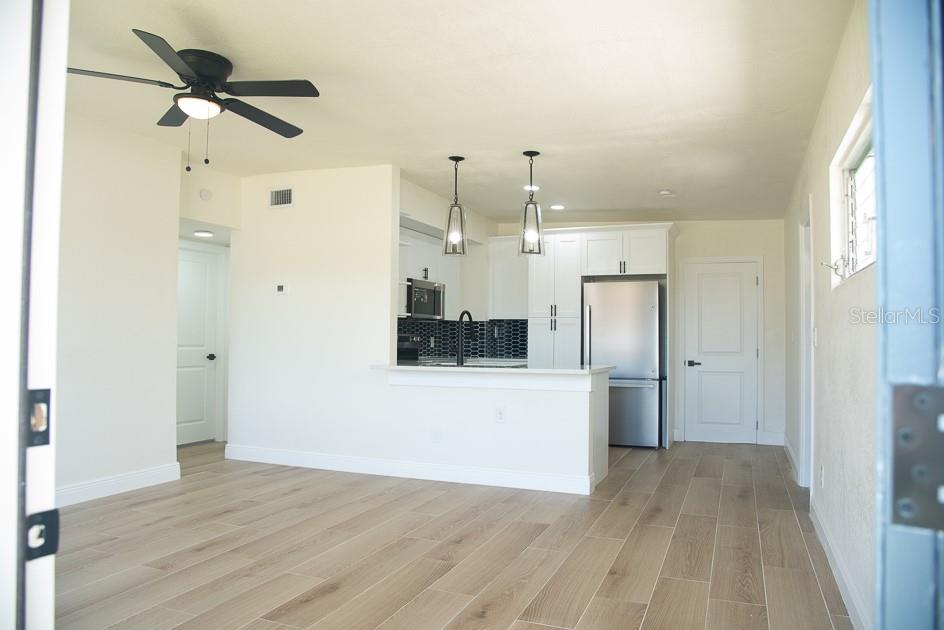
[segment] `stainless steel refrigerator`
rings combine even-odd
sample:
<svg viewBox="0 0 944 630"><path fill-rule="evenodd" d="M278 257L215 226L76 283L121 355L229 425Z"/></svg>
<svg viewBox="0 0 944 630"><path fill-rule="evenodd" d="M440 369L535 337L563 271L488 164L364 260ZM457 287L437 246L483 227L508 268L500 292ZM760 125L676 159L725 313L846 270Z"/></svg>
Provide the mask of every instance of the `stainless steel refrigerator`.
<svg viewBox="0 0 944 630"><path fill-rule="evenodd" d="M583 283L583 330L582 351L584 364L616 365L609 375L609 442L613 445L658 447L661 442L665 382L664 373L664 288L658 280L587 280Z"/></svg>

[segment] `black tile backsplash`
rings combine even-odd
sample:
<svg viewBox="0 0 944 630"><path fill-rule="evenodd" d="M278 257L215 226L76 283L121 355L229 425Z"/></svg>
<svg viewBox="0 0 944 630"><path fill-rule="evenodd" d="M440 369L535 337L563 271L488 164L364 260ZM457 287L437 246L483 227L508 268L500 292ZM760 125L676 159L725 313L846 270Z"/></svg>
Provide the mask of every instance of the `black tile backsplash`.
<svg viewBox="0 0 944 630"><path fill-rule="evenodd" d="M472 338L469 322L464 322L463 342L465 357L490 358L506 358L527 359L527 319L516 320L504 319L500 320L477 321L473 323L476 339ZM407 318L399 318L397 328L398 335L406 335L419 338L419 353L421 357L457 356L458 322L451 320L427 320Z"/></svg>

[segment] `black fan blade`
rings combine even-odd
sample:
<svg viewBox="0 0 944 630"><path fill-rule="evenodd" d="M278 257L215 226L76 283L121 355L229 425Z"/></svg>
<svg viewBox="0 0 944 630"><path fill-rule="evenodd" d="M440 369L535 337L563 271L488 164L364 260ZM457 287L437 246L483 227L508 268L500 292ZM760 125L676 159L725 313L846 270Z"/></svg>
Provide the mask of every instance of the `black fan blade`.
<svg viewBox="0 0 944 630"><path fill-rule="evenodd" d="M283 136L287 138L291 138L301 134L303 130L264 111L237 99L232 98L223 100L227 109L243 117Z"/></svg>
<svg viewBox="0 0 944 630"><path fill-rule="evenodd" d="M162 87L176 89L182 89L167 82L124 75L101 72L75 68L67 68L68 73L87 76L126 81L159 86Z"/></svg>
<svg viewBox="0 0 944 630"><path fill-rule="evenodd" d="M225 87L225 92L234 96L244 97L249 96L309 97L319 97L318 89L308 80L278 80L276 81L240 81L228 83Z"/></svg>
<svg viewBox="0 0 944 630"><path fill-rule="evenodd" d="M157 123L160 126L171 126L178 127L184 124L189 116L174 103L165 113Z"/></svg>
<svg viewBox="0 0 944 630"><path fill-rule="evenodd" d="M168 42L161 37L147 32L136 29L131 30L168 65L179 75L184 78L194 80L198 79L197 75L169 44Z"/></svg>

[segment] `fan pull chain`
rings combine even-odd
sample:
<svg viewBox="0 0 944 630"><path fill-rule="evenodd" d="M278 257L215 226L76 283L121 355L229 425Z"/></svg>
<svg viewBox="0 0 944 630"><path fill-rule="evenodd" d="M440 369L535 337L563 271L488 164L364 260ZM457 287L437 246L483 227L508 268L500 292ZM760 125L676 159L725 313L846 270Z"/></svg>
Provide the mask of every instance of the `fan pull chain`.
<svg viewBox="0 0 944 630"><path fill-rule="evenodd" d="M207 165L210 163L208 156L209 145L210 125L210 120L208 117L206 128L206 138L205 153L204 164Z"/></svg>
<svg viewBox="0 0 944 630"><path fill-rule="evenodd" d="M192 170L190 163L191 143L191 123L189 117L188 119L187 125L188 129L188 133L187 156L187 164L185 168L186 173Z"/></svg>

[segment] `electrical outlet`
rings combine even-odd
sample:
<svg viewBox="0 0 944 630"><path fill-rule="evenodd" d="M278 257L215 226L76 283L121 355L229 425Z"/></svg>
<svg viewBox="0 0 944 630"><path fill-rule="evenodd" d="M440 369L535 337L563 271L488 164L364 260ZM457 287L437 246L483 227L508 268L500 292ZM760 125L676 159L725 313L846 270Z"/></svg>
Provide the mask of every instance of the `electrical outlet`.
<svg viewBox="0 0 944 630"><path fill-rule="evenodd" d="M820 485L821 489L825 487L825 466L820 465Z"/></svg>
<svg viewBox="0 0 944 630"><path fill-rule="evenodd" d="M495 422L503 425L506 421L506 412L504 407L496 407L495 412Z"/></svg>

